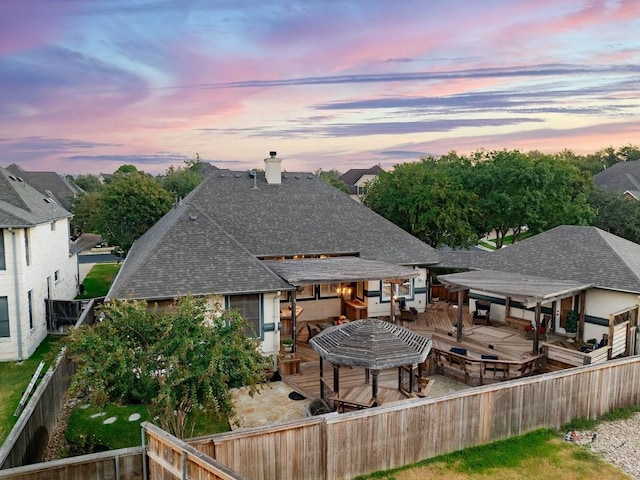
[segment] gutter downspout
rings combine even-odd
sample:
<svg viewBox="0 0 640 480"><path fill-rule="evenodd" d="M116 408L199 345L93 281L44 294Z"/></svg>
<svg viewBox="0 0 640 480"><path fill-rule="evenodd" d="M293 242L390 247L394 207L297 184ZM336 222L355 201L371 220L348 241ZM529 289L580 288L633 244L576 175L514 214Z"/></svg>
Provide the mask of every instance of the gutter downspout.
<svg viewBox="0 0 640 480"><path fill-rule="evenodd" d="M12 227L8 229L12 234L12 242L13 254L15 282L15 307L17 319L16 325L18 348L18 362L23 362L22 347L21 322L20 303L20 290L18 280L18 264L16 240L16 233Z"/></svg>

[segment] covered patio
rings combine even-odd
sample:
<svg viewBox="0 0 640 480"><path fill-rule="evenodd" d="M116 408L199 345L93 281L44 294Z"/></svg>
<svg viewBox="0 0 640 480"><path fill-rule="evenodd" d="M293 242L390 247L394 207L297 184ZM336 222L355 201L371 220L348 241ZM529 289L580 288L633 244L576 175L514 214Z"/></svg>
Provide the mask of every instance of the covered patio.
<svg viewBox="0 0 640 480"><path fill-rule="evenodd" d="M457 291L472 290L494 294L505 297L508 318L509 303L513 300L519 302L526 308L534 308L533 344L532 351L534 355L539 353L541 318L542 304L550 304L555 312L555 304L562 299L579 295L579 317L578 338L581 339L584 326L585 304L584 299L585 291L594 285L590 283L581 283L538 276L488 270L479 270L438 276L438 279L451 291ZM461 320L459 316L457 334L458 341L462 340L463 333ZM462 311L461 296L459 296L459 308L460 316Z"/></svg>

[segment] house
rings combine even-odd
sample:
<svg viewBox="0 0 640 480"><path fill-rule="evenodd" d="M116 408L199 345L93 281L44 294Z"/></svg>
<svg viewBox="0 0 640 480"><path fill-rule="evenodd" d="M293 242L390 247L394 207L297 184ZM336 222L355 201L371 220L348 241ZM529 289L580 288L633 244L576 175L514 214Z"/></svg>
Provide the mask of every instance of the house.
<svg viewBox="0 0 640 480"><path fill-rule="evenodd" d="M594 175L594 184L600 188L616 191L623 195L627 191L632 192L636 192L640 190L640 159L633 161L619 162Z"/></svg>
<svg viewBox="0 0 640 480"><path fill-rule="evenodd" d="M22 360L30 356L47 334L46 299L70 300L75 297L77 290L77 255L70 251L69 234L69 221L72 215L53 198L42 193L19 176L14 175L6 169L0 168L0 361Z"/></svg>
<svg viewBox="0 0 640 480"><path fill-rule="evenodd" d="M65 209L70 211L73 199L77 194L81 193L81 189L74 184L55 172L26 171L17 164L12 164L7 167L7 171L11 174L22 179L41 193L53 199Z"/></svg>
<svg viewBox="0 0 640 480"><path fill-rule="evenodd" d="M595 338L599 339L605 334L609 334L610 315L638 305L640 292L640 245L621 238L595 227L586 226L560 226L490 253L473 252L460 255L453 252L440 254L441 264L456 268L469 268L477 270L481 281L484 272L485 291L479 286L470 292L470 299L491 300L491 316L493 320L504 321L506 313L505 297L488 292L490 283L499 281L495 272L536 276L550 283L554 281L572 282L576 285L588 285L583 295L569 294L549 301L542 306L543 313L551 315L555 331L563 332L568 310L585 310L583 339ZM511 302L510 315L533 321L533 309Z"/></svg>
<svg viewBox="0 0 640 480"><path fill-rule="evenodd" d="M367 184L375 180L379 174L383 169L378 165L376 165L367 169L350 169L338 178L349 187L351 198L361 203L361 201L367 189Z"/></svg>
<svg viewBox="0 0 640 480"><path fill-rule="evenodd" d="M265 172L217 170L135 242L106 298L132 298L163 304L181 295L190 294L201 296L215 294L224 306L238 309L252 324L266 355L279 351L280 333L291 335L298 322L322 320L343 314L354 319L366 316L391 316L396 297L403 296L408 307L425 308L427 299L427 268L437 262L436 252L430 247L364 206L354 202L337 189L310 173L284 173L274 151L265 160Z"/></svg>

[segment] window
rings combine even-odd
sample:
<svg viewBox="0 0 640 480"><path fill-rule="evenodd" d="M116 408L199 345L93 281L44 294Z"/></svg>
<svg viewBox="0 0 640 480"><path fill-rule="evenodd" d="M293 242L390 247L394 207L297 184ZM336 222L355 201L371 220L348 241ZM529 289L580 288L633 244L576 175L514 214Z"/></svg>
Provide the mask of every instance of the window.
<svg viewBox="0 0 640 480"><path fill-rule="evenodd" d="M60 275L59 270L56 270L54 273L54 281L57 282L60 280Z"/></svg>
<svg viewBox="0 0 640 480"><path fill-rule="evenodd" d="M0 229L0 270L5 270L6 268L5 254L4 241L4 229Z"/></svg>
<svg viewBox="0 0 640 480"><path fill-rule="evenodd" d="M33 294L32 290L28 290L28 306L29 324L29 328L32 329L34 325L33 320Z"/></svg>
<svg viewBox="0 0 640 480"><path fill-rule="evenodd" d="M246 328L245 333L248 336L261 337L261 333L262 301L261 295L255 294L249 294L247 295L235 295L227 297L227 309L236 309L247 322L249 326Z"/></svg>
<svg viewBox="0 0 640 480"><path fill-rule="evenodd" d="M381 291L381 300L384 302L389 302L391 299L391 293L394 292L396 298L403 297L407 300L413 299L413 280L409 280L401 284L397 284L393 285L390 283L382 280Z"/></svg>
<svg viewBox="0 0 640 480"><path fill-rule="evenodd" d="M337 292L340 287L340 283L329 283L327 284L320 284L320 298L329 298L338 297L339 293Z"/></svg>
<svg viewBox="0 0 640 480"><path fill-rule="evenodd" d="M24 231L25 251L26 265L30 265L30 259L29 238L29 232L25 227Z"/></svg>
<svg viewBox="0 0 640 480"><path fill-rule="evenodd" d="M10 337L9 321L8 302L7 297L0 297L0 338L6 338Z"/></svg>
<svg viewBox="0 0 640 480"><path fill-rule="evenodd" d="M315 298L315 285L305 285L301 287L301 291L300 291L296 294L296 298L299 299L311 299Z"/></svg>

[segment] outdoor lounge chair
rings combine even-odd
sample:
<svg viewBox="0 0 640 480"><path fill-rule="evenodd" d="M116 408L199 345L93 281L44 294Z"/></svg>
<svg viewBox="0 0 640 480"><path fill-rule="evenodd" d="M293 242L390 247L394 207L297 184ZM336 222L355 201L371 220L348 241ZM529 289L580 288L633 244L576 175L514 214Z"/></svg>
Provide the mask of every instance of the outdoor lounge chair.
<svg viewBox="0 0 640 480"><path fill-rule="evenodd" d="M480 301L476 301L476 309L473 313L473 323L484 323L485 325L489 325L490 310L491 304L490 302Z"/></svg>

